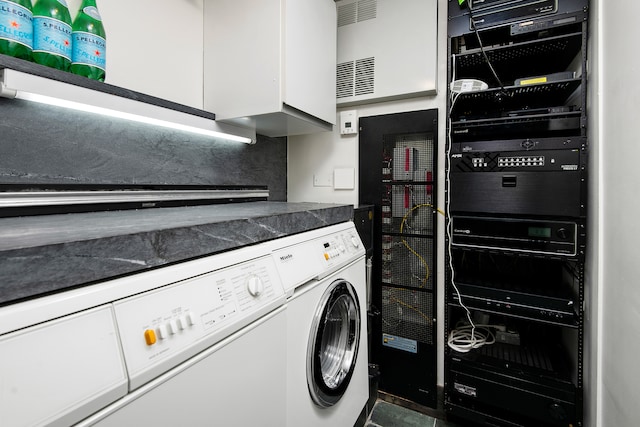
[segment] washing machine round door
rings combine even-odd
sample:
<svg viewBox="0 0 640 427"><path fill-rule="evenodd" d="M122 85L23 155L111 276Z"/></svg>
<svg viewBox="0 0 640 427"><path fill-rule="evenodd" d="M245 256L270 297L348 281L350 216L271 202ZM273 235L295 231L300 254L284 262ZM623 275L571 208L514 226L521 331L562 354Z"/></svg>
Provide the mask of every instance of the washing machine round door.
<svg viewBox="0 0 640 427"><path fill-rule="evenodd" d="M309 391L314 402L321 407L330 407L338 402L347 389L355 367L360 339L361 317L359 302L355 289L350 283L344 280L336 280L327 288L319 302L315 313L308 345L307 356L307 380Z"/></svg>

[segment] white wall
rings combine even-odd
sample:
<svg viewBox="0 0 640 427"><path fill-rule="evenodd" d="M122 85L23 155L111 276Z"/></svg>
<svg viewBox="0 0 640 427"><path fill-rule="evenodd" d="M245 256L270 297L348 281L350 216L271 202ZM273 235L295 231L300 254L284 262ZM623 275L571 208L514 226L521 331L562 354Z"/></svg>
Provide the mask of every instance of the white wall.
<svg viewBox="0 0 640 427"><path fill-rule="evenodd" d="M598 88L599 132L600 201L599 286L599 350L597 403L600 407L597 426L636 427L640 421L640 406L638 398L638 383L640 376L640 266L638 254L640 235L640 222L637 218L640 207L640 144L638 140L638 122L640 115L640 86L637 82L640 71L640 58L634 48L640 34L637 24L640 8L638 2L626 2L599 0L598 52L595 65Z"/></svg>
<svg viewBox="0 0 640 427"><path fill-rule="evenodd" d="M288 202L312 201L316 202L358 204L358 136L341 136L337 125L333 133L329 132L289 137L288 142ZM438 117L438 165L444 165L446 105L447 9L446 0L439 0L438 13L437 95L382 103L353 106L337 110L357 110L358 117L363 117L409 111L438 108L439 112ZM351 190L336 190L331 186L314 186L314 175L320 178L332 178L335 168L353 168L355 172L355 188ZM438 302L437 319L443 319L444 315L443 301L444 287L444 219L439 215L439 242L437 266L438 276L437 284ZM444 325L440 324L438 330L438 384L443 385L444 333ZM444 207L444 168L441 167L438 174L439 190L438 207Z"/></svg>

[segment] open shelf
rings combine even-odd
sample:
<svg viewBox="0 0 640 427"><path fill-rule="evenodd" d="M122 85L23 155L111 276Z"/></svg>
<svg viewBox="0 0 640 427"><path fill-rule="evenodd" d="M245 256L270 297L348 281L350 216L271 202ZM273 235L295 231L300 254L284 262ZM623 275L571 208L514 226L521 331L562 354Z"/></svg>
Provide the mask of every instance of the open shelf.
<svg viewBox="0 0 640 427"><path fill-rule="evenodd" d="M582 32L576 32L557 36L484 48L485 52L496 72L504 84L512 84L516 79L531 76L563 71L567 69L576 55L580 52L582 41ZM474 48L455 56L456 78L472 78L482 80L493 86L497 85L480 48ZM517 61L518 66L514 68L513 61Z"/></svg>

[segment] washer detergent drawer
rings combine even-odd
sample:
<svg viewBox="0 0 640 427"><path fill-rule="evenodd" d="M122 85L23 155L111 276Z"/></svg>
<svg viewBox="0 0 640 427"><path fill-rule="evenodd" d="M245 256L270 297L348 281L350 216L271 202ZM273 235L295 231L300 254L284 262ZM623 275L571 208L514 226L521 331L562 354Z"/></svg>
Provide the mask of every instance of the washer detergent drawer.
<svg viewBox="0 0 640 427"><path fill-rule="evenodd" d="M111 305L100 307L0 336L0 424L13 427L50 425L55 426L67 426L82 419L126 394L127 390L127 379Z"/></svg>

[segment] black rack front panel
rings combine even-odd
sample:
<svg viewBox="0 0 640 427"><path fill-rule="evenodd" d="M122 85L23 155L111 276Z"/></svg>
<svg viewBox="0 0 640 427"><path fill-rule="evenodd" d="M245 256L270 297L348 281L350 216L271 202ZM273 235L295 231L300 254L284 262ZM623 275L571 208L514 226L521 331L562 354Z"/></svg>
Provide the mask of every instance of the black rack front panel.
<svg viewBox="0 0 640 427"><path fill-rule="evenodd" d="M448 214L446 240L445 333L447 337L469 326L469 319L490 333L486 344L469 350L454 343L445 349L445 409L450 419L490 426L583 426L584 261L587 248L586 224L588 212L587 190L588 154L586 100L587 0L489 0L476 5L473 11L455 1L449 1L449 82L458 81L449 91L447 132L446 199ZM470 91L459 90L463 79L479 80L486 85L475 83Z"/></svg>

